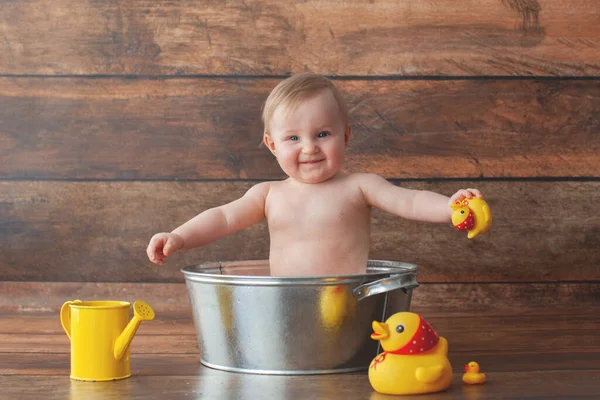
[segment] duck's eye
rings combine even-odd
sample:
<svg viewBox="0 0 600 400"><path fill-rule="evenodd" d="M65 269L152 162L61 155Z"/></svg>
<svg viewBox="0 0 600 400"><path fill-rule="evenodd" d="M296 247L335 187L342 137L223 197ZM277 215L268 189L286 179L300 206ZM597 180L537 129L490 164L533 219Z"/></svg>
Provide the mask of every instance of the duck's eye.
<svg viewBox="0 0 600 400"><path fill-rule="evenodd" d="M462 210L460 212L461 215L465 214L465 212L466 211Z"/></svg>
<svg viewBox="0 0 600 400"><path fill-rule="evenodd" d="M399 333L400 333L404 332L405 328L403 325L398 325L396 328L396 332Z"/></svg>

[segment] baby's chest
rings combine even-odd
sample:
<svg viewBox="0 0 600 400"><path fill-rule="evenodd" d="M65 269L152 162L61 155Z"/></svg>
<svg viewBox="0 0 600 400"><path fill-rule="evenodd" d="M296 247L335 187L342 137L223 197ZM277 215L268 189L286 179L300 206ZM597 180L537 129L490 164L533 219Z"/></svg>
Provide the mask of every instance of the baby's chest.
<svg viewBox="0 0 600 400"><path fill-rule="evenodd" d="M267 203L267 218L270 229L302 229L309 230L342 227L355 223L359 220L364 220L364 217L369 211L367 206L350 195L340 196L331 193L322 195L316 194L309 196L273 196Z"/></svg>

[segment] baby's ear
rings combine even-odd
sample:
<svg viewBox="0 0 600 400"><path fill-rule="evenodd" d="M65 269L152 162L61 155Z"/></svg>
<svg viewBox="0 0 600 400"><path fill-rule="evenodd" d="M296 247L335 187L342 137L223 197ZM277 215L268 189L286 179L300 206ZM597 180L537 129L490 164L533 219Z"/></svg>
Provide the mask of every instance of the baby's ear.
<svg viewBox="0 0 600 400"><path fill-rule="evenodd" d="M350 124L348 124L346 128L346 129L344 136L346 148L348 146L349 142L352 132L352 130Z"/></svg>
<svg viewBox="0 0 600 400"><path fill-rule="evenodd" d="M265 134L263 138L263 142L273 155L276 155L275 147L275 143L270 137L270 136Z"/></svg>

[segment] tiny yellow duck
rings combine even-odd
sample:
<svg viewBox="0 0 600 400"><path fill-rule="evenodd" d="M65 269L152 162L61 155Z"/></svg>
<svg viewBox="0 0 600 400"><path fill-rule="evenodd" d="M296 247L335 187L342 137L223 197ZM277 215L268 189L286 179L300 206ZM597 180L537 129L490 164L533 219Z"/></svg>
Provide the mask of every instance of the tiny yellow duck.
<svg viewBox="0 0 600 400"><path fill-rule="evenodd" d="M449 206L453 209L452 218L451 216L452 222L456 229L469 232L467 238L471 239L478 235L486 232L490 229L492 222L492 217L490 209L485 200L477 197L460 199Z"/></svg>
<svg viewBox="0 0 600 400"><path fill-rule="evenodd" d="M462 378L463 382L467 384L483 384L486 380L486 376L484 373L480 373L480 365L476 362L472 361L465 365L465 373Z"/></svg>
<svg viewBox="0 0 600 400"><path fill-rule="evenodd" d="M408 312L399 312L388 318L385 323L373 321L372 325L374 332L370 338L380 341L384 352L375 357L370 365L368 374L369 380L374 390L383 394L393 394L398 395L431 393L445 390L450 386L452 379L452 369L447 356L448 344L445 338L439 337L430 324L423 319L420 315Z"/></svg>

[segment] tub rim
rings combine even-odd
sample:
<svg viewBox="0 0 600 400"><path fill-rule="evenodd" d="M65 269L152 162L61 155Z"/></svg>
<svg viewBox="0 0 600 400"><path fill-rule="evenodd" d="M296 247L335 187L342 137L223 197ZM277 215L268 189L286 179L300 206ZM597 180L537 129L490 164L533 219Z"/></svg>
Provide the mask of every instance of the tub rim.
<svg viewBox="0 0 600 400"><path fill-rule="evenodd" d="M367 260L367 272L363 274L347 274L316 276L269 276L222 274L223 268L255 268L268 266L268 260L245 260L243 261L221 261L204 263L187 266L181 269L186 281L193 282L234 285L255 286L324 286L362 283L394 276L411 275L416 277L418 265L406 262L383 260Z"/></svg>

